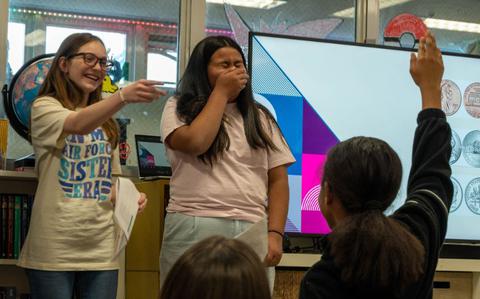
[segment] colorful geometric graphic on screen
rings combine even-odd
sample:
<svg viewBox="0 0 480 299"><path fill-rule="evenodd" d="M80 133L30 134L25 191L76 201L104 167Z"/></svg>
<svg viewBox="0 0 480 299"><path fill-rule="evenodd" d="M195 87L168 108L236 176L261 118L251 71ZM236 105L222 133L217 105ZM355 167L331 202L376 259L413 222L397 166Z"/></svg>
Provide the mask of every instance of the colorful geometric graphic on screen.
<svg viewBox="0 0 480 299"><path fill-rule="evenodd" d="M155 160L154 155L143 146L140 143L139 148L140 153L139 156L140 160L139 162L142 168L143 167L150 168L154 168L155 166Z"/></svg>
<svg viewBox="0 0 480 299"><path fill-rule="evenodd" d="M324 234L331 231L321 213L318 202L318 198L323 167L328 150L340 141L319 115L319 111L315 111L301 92L292 82L288 76L255 38L252 39L252 85L254 93L261 95L259 103L267 99L276 116L277 121L297 162L288 168L290 188L290 204L286 230L312 234Z"/></svg>

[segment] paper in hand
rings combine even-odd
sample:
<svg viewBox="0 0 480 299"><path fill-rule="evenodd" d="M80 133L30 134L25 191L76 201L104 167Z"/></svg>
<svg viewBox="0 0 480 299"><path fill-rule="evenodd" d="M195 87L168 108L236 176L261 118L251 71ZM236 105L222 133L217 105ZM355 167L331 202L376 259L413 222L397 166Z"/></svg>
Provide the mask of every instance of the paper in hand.
<svg viewBox="0 0 480 299"><path fill-rule="evenodd" d="M260 259L263 260L267 254L268 248L267 219L263 219L253 224L245 231L236 236L234 238L242 241L246 243L258 254Z"/></svg>
<svg viewBox="0 0 480 299"><path fill-rule="evenodd" d="M129 239L134 224L138 209L138 201L140 197L140 194L131 180L124 178L118 178L116 185L116 196L114 214L114 219L117 226L116 242L114 258L124 249Z"/></svg>

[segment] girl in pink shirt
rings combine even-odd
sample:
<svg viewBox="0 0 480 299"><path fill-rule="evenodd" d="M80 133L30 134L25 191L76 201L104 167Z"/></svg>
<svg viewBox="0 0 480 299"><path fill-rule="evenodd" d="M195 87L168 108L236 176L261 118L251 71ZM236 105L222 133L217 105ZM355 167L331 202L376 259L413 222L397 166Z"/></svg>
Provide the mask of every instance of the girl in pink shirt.
<svg viewBox="0 0 480 299"><path fill-rule="evenodd" d="M282 255L282 239L287 214L289 197L287 167L295 161L276 122L268 110L255 101L246 68L245 59L238 44L227 36L206 37L195 47L175 96L168 100L163 113L161 125L161 134L166 146L167 156L172 166L172 174L170 190L170 201L168 206L160 260L160 273L162 282L177 258L192 245L209 236L216 234L232 238L252 228L254 222L260 231L248 240L267 267L278 265Z"/></svg>

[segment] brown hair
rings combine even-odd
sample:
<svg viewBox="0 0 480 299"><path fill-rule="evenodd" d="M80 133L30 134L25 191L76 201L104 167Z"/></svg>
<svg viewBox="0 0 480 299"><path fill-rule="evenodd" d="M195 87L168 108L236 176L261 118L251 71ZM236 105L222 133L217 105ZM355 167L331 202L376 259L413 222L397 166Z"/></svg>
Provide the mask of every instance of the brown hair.
<svg viewBox="0 0 480 299"><path fill-rule="evenodd" d="M389 289L399 297L406 287L419 279L423 272L424 258L424 248L418 239L413 235L399 222L392 218L386 217L383 213L393 202L398 192L402 177L402 168L400 160L395 151L385 142L376 138L362 137L354 137L338 144L329 151L324 169L322 186L328 185L334 197L340 201L345 209L350 215L346 220L338 224L329 236L330 244L330 251L334 259L335 265L340 269L342 282L351 287L358 287L382 290Z"/></svg>
<svg viewBox="0 0 480 299"><path fill-rule="evenodd" d="M230 47L236 50L242 57L243 66L247 69L246 61L241 48L234 40L226 36L211 36L205 38L196 45L190 57L183 76L179 82L176 93L178 98L177 107L177 113L180 118L188 124L190 124L204 108L213 89L208 80L208 67L211 58L217 50L226 47ZM273 130L277 130L281 135L281 130L271 113L263 106L255 101L252 90L251 80L248 80L246 87L240 92L237 98L236 104L243 119L245 136L249 145L252 149L264 149L278 151L279 149L272 140ZM219 130L212 144L206 152L198 156L200 160L211 165L222 155L224 151L228 150L230 145L230 140L226 128L226 119L223 118ZM271 122L274 126L269 126L269 130L263 127L261 120L261 113L267 118L267 123Z"/></svg>
<svg viewBox="0 0 480 299"><path fill-rule="evenodd" d="M186 298L207 299L271 299L269 287L264 266L255 252L246 244L238 240L225 238L220 236L212 236L198 243L189 249L178 259L169 273L161 290L160 299L182 299Z"/></svg>
<svg viewBox="0 0 480 299"><path fill-rule="evenodd" d="M49 96L56 98L66 109L74 110L82 101L82 93L75 83L68 78L61 69L59 65L61 58L66 58L70 57L78 52L79 48L88 43L95 41L101 43L104 47L104 44L100 38L89 33L75 33L67 37L62 43L57 51L46 77L39 91L38 97ZM113 148L116 148L118 141L119 130L116 122L110 117L102 126ZM102 100L102 84L96 90L90 93L87 105L93 104Z"/></svg>

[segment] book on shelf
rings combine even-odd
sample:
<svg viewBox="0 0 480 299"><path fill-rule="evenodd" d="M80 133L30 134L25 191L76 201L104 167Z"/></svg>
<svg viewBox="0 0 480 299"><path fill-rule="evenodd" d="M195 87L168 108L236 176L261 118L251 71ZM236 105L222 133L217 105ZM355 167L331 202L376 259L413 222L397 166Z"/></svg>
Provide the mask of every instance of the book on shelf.
<svg viewBox="0 0 480 299"><path fill-rule="evenodd" d="M1 224L0 231L1 229L0 246L0 256L2 259L6 258L7 248L7 234L8 228L7 230L8 216L7 218L8 212L8 197L5 195L0 195L1 209L1 219L0 226Z"/></svg>
<svg viewBox="0 0 480 299"><path fill-rule="evenodd" d="M0 194L0 259L17 259L26 237L30 221L31 209L33 202L33 196L24 194Z"/></svg>
<svg viewBox="0 0 480 299"><path fill-rule="evenodd" d="M14 203L14 225L13 246L13 257L14 259L18 259L20 250L21 241L20 237L21 215L21 209L22 195L14 195L15 202Z"/></svg>
<svg viewBox="0 0 480 299"><path fill-rule="evenodd" d="M14 203L15 199L13 195L8 195L8 203L7 224L7 255L6 253L7 258L13 258L13 252L14 230Z"/></svg>
<svg viewBox="0 0 480 299"><path fill-rule="evenodd" d="M17 292L16 287L10 286L0 286L0 298L5 299L16 299Z"/></svg>

